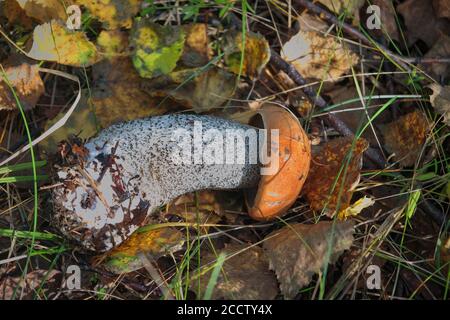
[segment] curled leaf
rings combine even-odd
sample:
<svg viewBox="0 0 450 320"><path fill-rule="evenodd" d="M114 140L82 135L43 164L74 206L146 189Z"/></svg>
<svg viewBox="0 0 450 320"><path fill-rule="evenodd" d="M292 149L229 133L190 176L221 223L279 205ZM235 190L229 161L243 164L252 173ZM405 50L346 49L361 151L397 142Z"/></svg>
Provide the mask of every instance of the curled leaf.
<svg viewBox="0 0 450 320"><path fill-rule="evenodd" d="M279 230L273 232L266 237L263 246L265 252L270 262L270 268L276 272L280 285L281 292L288 299L294 298L298 293L300 289L309 284L314 274L318 273L328 264L333 264L345 250L349 249L353 242L353 235L354 231L353 222L349 221L343 222L336 222L329 221L317 223L313 225L295 224L286 226ZM328 258L328 252L332 253ZM329 248L330 243L332 247Z"/></svg>
<svg viewBox="0 0 450 320"><path fill-rule="evenodd" d="M353 192L360 180L360 172L362 165L363 152L369 147L367 141L361 138L354 142L354 147L352 137L334 139L326 143L319 151L314 153L311 163L311 168L304 186L303 191L312 209L319 212L324 209L328 216L333 216L338 208L339 212L349 207Z"/></svg>
<svg viewBox="0 0 450 320"><path fill-rule="evenodd" d="M425 142L430 127L426 117L421 111L416 110L401 117L395 121L384 126L380 126L382 131L385 143L385 147L389 152L394 154L394 160L399 161L402 166L410 166L414 165L421 152L423 146Z"/></svg>
<svg viewBox="0 0 450 320"><path fill-rule="evenodd" d="M132 57L133 63L140 76L150 78L162 75L166 75L174 69L183 52L185 38L185 34L181 28L177 26L163 26L153 23L146 19L136 19L131 34L131 43L134 48L134 53Z"/></svg>
<svg viewBox="0 0 450 320"><path fill-rule="evenodd" d="M17 66L4 67L4 74L0 68L0 110L18 110L15 98L13 93L9 87L8 82L12 86L20 101L23 108L27 110L33 109L39 98L44 92L44 85L39 73L39 69L38 65L31 65L27 63L23 63ZM7 81L3 78L6 77Z"/></svg>
<svg viewBox="0 0 450 320"><path fill-rule="evenodd" d="M353 203L353 204L346 208L340 211L338 215L338 219L343 220L344 220L350 217L359 215L362 211L363 210L375 204L375 200L371 198L364 196Z"/></svg>
<svg viewBox="0 0 450 320"><path fill-rule="evenodd" d="M151 255L155 259L160 257L177 251L181 249L185 241L184 236L181 232L174 228L162 228L146 231L138 230L131 235L132 236L116 248L106 254L105 264L105 268L114 273L125 273L137 270L144 266L141 261L138 255L141 252Z"/></svg>
<svg viewBox="0 0 450 320"><path fill-rule="evenodd" d="M267 40L261 35L250 32L244 34L233 30L228 32L225 36L225 43L224 47L225 57L225 63L230 71L236 74L242 74L253 79L257 78L270 59L270 48ZM241 61L242 63L242 69L241 66Z"/></svg>
<svg viewBox="0 0 450 320"><path fill-rule="evenodd" d="M278 292L277 284L275 275L269 269L269 265L267 259L264 255L263 251L260 247L237 244L229 244L221 251L226 253L227 257L221 269L211 297L213 299L252 300L265 300L274 299ZM210 279L212 270L201 274L200 281L192 281L192 290L196 291L200 289L200 294L199 298L203 298L205 292ZM221 252L214 253L210 251L202 253L201 262L201 266L210 268Z"/></svg>
<svg viewBox="0 0 450 320"><path fill-rule="evenodd" d="M78 67L85 66L89 66L95 63L98 59L97 50L94 44L88 40L86 36L83 32L70 30L60 21L53 20L50 22L36 26L33 33L33 44L28 56L37 60L53 61L62 64Z"/></svg>
<svg viewBox="0 0 450 320"><path fill-rule="evenodd" d="M433 84L429 86L433 90L433 94L430 97L430 102L438 114L443 115L443 121L450 127L450 86L441 86L437 84Z"/></svg>

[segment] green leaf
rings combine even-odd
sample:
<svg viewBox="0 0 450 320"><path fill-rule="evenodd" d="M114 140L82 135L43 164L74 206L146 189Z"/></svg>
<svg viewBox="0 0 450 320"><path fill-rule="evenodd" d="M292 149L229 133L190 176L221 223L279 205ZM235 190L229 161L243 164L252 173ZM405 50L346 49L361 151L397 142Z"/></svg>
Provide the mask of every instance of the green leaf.
<svg viewBox="0 0 450 320"><path fill-rule="evenodd" d="M185 38L184 32L180 27L174 26L162 26L151 22L145 19L136 19L131 34L131 43L135 49L132 59L134 66L141 77L150 78L162 75L166 75L175 69L178 60L182 57Z"/></svg>

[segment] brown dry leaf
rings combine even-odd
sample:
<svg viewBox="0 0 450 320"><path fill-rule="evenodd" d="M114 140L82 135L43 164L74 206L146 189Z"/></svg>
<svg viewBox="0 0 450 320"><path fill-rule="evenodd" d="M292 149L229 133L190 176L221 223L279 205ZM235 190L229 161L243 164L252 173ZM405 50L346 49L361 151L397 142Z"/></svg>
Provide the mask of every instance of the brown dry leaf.
<svg viewBox="0 0 450 320"><path fill-rule="evenodd" d="M433 7L436 14L439 18L449 18L450 20L450 2L447 0L433 0Z"/></svg>
<svg viewBox="0 0 450 320"><path fill-rule="evenodd" d="M92 95L90 99L100 126L104 128L118 121L127 121L148 116L161 115L167 111L167 103L156 108L160 101L160 99L150 96L146 91L142 89L144 80L138 74L134 68L130 58L124 58L118 58L111 61L102 61L93 66L93 75L94 85L92 91Z"/></svg>
<svg viewBox="0 0 450 320"><path fill-rule="evenodd" d="M425 143L430 126L425 115L420 110L416 110L413 112L409 113L386 125L380 126L384 139L385 144L384 146L389 153L395 153L394 160L399 161L402 166L413 166L420 154L424 143Z"/></svg>
<svg viewBox="0 0 450 320"><path fill-rule="evenodd" d="M407 0L396 7L398 11L404 18L407 29L407 36L408 44L412 45L419 39L425 42L430 48L434 45L438 39L442 31L450 30L450 23L444 19L440 19L436 16L432 6L429 1L419 0Z"/></svg>
<svg viewBox="0 0 450 320"><path fill-rule="evenodd" d="M430 102L438 114L443 115L443 121L450 127L450 86L441 86L437 84L433 84L429 86L433 91L433 93L430 97Z"/></svg>
<svg viewBox="0 0 450 320"><path fill-rule="evenodd" d="M133 18L139 11L142 1L143 0L75 0L75 3L85 6L93 16L103 23L104 27L108 29L125 28L131 28Z"/></svg>
<svg viewBox="0 0 450 320"><path fill-rule="evenodd" d="M213 66L205 70L201 69L187 69L173 72L169 75L156 78L149 81L144 85L148 91L157 96L164 96L168 95L188 108L192 108L197 111L205 111L217 108L224 104L234 93L236 77L232 74L215 66Z"/></svg>
<svg viewBox="0 0 450 320"><path fill-rule="evenodd" d="M21 275L16 277L8 276L3 278L0 282L0 300L23 299L33 299L35 294L40 298L45 298L45 293L50 287L53 290L57 289L61 283L61 272L56 270L36 270L26 274L23 280ZM42 290L37 291L41 285L44 285ZM22 289L23 291L23 295L21 295Z"/></svg>
<svg viewBox="0 0 450 320"><path fill-rule="evenodd" d="M15 0L28 17L33 18L42 23L51 21L53 19L58 19L66 21L67 17L63 1L59 0Z"/></svg>
<svg viewBox="0 0 450 320"><path fill-rule="evenodd" d="M107 253L105 259L105 267L110 271L117 274L131 272L140 269L144 266L140 259L138 254L142 252L151 255L154 259L158 259L160 257L180 250L184 244L185 238L184 234L174 228L169 227L150 230L145 230L145 226L135 232L124 242L116 248Z"/></svg>
<svg viewBox="0 0 450 320"><path fill-rule="evenodd" d="M32 28L33 24L32 18L28 17L16 0L6 0L2 2L0 0L0 16L5 16L10 24L15 25L19 25L23 26L27 30Z"/></svg>
<svg viewBox="0 0 450 320"><path fill-rule="evenodd" d="M95 63L98 59L97 48L92 42L90 42L84 32L69 30L61 21L53 20L50 22L36 26L33 33L33 44L28 54L29 57L38 60L53 61L58 63L76 67L89 66Z"/></svg>
<svg viewBox="0 0 450 320"><path fill-rule="evenodd" d="M97 133L95 116L88 104L87 98L88 94L87 90L83 90L80 101L74 113L70 116L65 125L57 130L41 142L39 144L40 151L44 151L44 155L52 155L58 151L58 144L62 141L67 141L71 136L76 136L84 140L93 137ZM66 112L62 112L52 119L46 122L44 128L45 132L47 130L64 116Z"/></svg>
<svg viewBox="0 0 450 320"><path fill-rule="evenodd" d="M226 259L219 274L216 285L212 294L211 299L249 300L271 300L275 298L278 293L277 283L275 275L269 269L269 264L261 248L254 246L250 247L246 244L227 244L222 251L228 256L235 255ZM214 253L210 251L207 252L202 252L201 263L201 267L211 267L221 252ZM211 270L200 276L200 290L198 298L202 299L210 279L212 270ZM192 282L191 289L197 293L199 282L196 280Z"/></svg>
<svg viewBox="0 0 450 320"><path fill-rule="evenodd" d="M450 37L446 35L441 35L438 40L433 46L426 54L423 58L448 58L450 55ZM440 82L444 82L444 79L450 79L450 63L431 63L420 66L432 77Z"/></svg>
<svg viewBox="0 0 450 320"><path fill-rule="evenodd" d="M381 30L377 29L369 30L378 36L384 36L388 35L390 39L400 41L400 36L397 25L396 20L396 16L395 9L391 0L371 0L370 3L372 5L376 5L380 7Z"/></svg>
<svg viewBox="0 0 450 320"><path fill-rule="evenodd" d="M181 60L185 66L190 67L199 67L203 66L207 64L209 60L208 44L207 25L200 23L195 24L185 25L183 27L186 34L183 53L181 57Z"/></svg>
<svg viewBox="0 0 450 320"><path fill-rule="evenodd" d="M339 222L327 221L311 225L299 224L292 224L281 229L273 232L266 237L263 246L265 252L270 262L270 268L276 272L280 286L281 291L286 299L293 299L298 293L300 289L309 284L313 276L318 273L325 267L327 263L334 263L343 252L351 247L353 241L354 225L352 221ZM326 259L329 248L328 243L332 243L331 255L328 261ZM333 239L329 239L333 233Z"/></svg>
<svg viewBox="0 0 450 320"><path fill-rule="evenodd" d="M5 73L4 75L0 68L0 110L18 110L18 106L16 105L16 101L12 92L4 78L5 75L9 83L14 89L19 99L24 110L29 110L33 108L41 95L44 93L44 85L39 73L39 68L37 64L31 65L27 63L23 63L19 65L7 67L3 64L2 68L4 68Z"/></svg>
<svg viewBox="0 0 450 320"><path fill-rule="evenodd" d="M334 139L324 144L318 152L314 152L311 163L311 168L304 186L303 191L312 209L317 212L324 210L327 215L331 217L335 214L336 210L342 211L349 207L353 192L360 180L360 172L362 165L363 152L369 147L367 141L361 138L356 141L352 150L353 138L351 137L340 138ZM347 157L352 149L350 162ZM345 170L347 163L348 163L347 169Z"/></svg>
<svg viewBox="0 0 450 320"><path fill-rule="evenodd" d="M236 74L241 74L253 79L258 77L270 59L270 47L268 42L262 35L250 32L245 33L245 43L244 54L242 64L242 71L241 68L242 53L243 51L242 44L243 37L242 33L234 30L227 32L224 36L224 43L225 63L230 71Z"/></svg>
<svg viewBox="0 0 450 320"><path fill-rule="evenodd" d="M336 79L347 72L351 67L358 63L358 56L350 50L340 41L330 35L325 36L319 31L323 31L323 23L315 18L312 18L308 15L303 15L300 19L300 24L305 26L299 32L283 45L281 52L282 58L293 64L297 71L307 78L313 78L325 80L330 79Z"/></svg>

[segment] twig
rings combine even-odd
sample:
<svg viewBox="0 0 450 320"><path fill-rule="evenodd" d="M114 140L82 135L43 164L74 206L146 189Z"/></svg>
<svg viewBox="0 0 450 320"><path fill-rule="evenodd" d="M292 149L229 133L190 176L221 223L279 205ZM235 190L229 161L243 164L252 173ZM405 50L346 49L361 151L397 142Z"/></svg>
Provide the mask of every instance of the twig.
<svg viewBox="0 0 450 320"><path fill-rule="evenodd" d="M305 86L307 83L303 76L296 70L294 66L283 59L273 50L271 50L271 63L279 70L284 71L298 86ZM354 134L350 128L340 119L332 113L328 112L325 119L328 124L341 134L345 136L354 136ZM303 90L307 97L313 104L323 110L327 107L327 102L310 87L306 86ZM387 164L384 158L379 151L370 147L365 153L369 159L382 168Z"/></svg>
<svg viewBox="0 0 450 320"><path fill-rule="evenodd" d="M371 46L375 45L381 52L388 56L393 60L401 67L406 71L410 71L410 69L404 58L396 54L390 50L386 47L372 40L367 39L365 35L348 24L344 22L339 20L336 16L326 10L311 2L306 0L295 0L296 3L306 8L310 11L329 21L331 23L341 28L354 38L361 40L365 44Z"/></svg>

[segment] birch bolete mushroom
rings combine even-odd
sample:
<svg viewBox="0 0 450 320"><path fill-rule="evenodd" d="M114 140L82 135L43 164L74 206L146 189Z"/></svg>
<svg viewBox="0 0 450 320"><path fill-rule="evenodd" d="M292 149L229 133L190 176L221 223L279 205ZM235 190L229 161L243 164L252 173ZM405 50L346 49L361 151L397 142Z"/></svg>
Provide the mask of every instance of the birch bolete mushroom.
<svg viewBox="0 0 450 320"><path fill-rule="evenodd" d="M124 241L137 229L146 223L150 215L163 205L183 194L204 189L248 189L257 187L255 200L250 202L250 215L257 219L269 219L285 212L297 197L309 169L310 154L309 142L296 117L284 108L266 103L259 112L262 123L268 132L249 125L211 116L180 114L153 117L115 124L102 131L83 146L82 157L74 164L57 166L56 183L52 195L55 211L55 223L65 235L81 244L84 248L101 252L112 249ZM256 155L262 156L262 163Z"/></svg>

